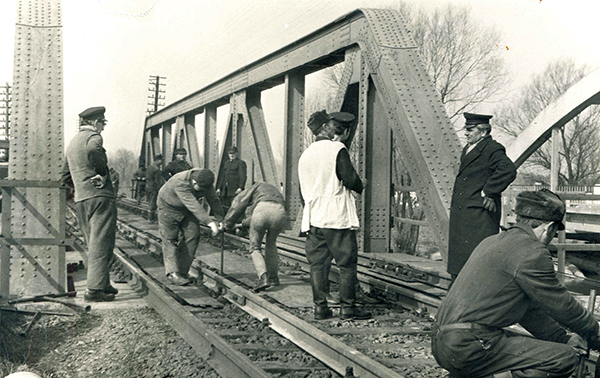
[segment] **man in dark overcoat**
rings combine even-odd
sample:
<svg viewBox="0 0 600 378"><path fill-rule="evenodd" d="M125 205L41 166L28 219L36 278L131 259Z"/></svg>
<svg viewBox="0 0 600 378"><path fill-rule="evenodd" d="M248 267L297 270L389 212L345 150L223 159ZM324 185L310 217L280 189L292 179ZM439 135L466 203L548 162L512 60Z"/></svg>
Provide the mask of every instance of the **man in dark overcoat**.
<svg viewBox="0 0 600 378"><path fill-rule="evenodd" d="M476 246L485 238L499 232L501 213L501 193L516 179L516 168L512 161L507 157L504 146L492 139L490 120L493 116L468 113L463 113L466 120L464 128L467 140L467 144L462 151L459 170L455 181L451 203L449 226L449 238L447 271L454 277L458 274Z"/></svg>
<svg viewBox="0 0 600 378"><path fill-rule="evenodd" d="M163 162L163 158L162 154L158 154L154 156L154 162L147 168L146 175L146 188L147 196L149 207L149 213L148 220L152 223L157 223L157 216L156 212L157 206L157 199L158 193L163 184L163 178L161 168Z"/></svg>
<svg viewBox="0 0 600 378"><path fill-rule="evenodd" d="M237 147L233 146L228 149L228 155L229 159L223 165L222 172L219 176L219 181L217 185L217 193L221 198L222 206L229 207L234 197L246 188L245 187L247 176L247 170L246 163L242 160L238 158L238 151Z"/></svg>
<svg viewBox="0 0 600 378"><path fill-rule="evenodd" d="M192 169L192 165L186 160L187 155L187 151L183 148L175 148L174 153L175 159L170 162L163 168L162 173L164 180L167 181L173 176L178 173L187 170Z"/></svg>

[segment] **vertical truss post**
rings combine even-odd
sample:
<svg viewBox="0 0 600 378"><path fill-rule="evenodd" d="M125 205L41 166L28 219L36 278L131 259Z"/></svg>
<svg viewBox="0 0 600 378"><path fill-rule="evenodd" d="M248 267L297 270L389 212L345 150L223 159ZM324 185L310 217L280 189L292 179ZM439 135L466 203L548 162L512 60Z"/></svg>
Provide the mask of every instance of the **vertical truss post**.
<svg viewBox="0 0 600 378"><path fill-rule="evenodd" d="M218 165L219 161L218 156L218 143L216 134L217 132L217 106L212 104L207 106L206 107L205 116L204 159L204 167L216 173L218 170Z"/></svg>
<svg viewBox="0 0 600 378"><path fill-rule="evenodd" d="M24 0L19 2L16 25L14 59L12 133L8 180L24 181L22 185L11 187L10 204L5 203L3 218L3 243L9 243L10 247L3 246L2 257L9 255L10 263L2 262L0 276L9 278L9 288L6 287L6 279L2 278L0 292L20 296L65 292L66 285L65 246L55 241L62 237L65 210L58 184L64 153L62 35L61 0ZM46 185L36 185L40 182L49 183Z"/></svg>
<svg viewBox="0 0 600 378"><path fill-rule="evenodd" d="M285 140L284 153L285 162L283 184L283 188L286 201L286 205L292 224L298 223L299 216L301 209L299 190L298 169L298 163L300 156L304 149L304 125L305 111L304 107L305 95L305 75L296 72L285 75L285 97L284 124Z"/></svg>

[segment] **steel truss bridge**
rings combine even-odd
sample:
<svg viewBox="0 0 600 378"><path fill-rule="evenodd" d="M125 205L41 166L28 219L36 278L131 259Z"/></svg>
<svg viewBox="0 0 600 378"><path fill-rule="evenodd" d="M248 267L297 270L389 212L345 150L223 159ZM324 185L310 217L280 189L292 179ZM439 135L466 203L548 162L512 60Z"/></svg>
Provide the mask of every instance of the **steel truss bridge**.
<svg viewBox="0 0 600 378"><path fill-rule="evenodd" d="M359 174L370 182L359 201L359 214L362 227L358 238L362 252L389 252L392 223L391 202L395 191L415 192L426 220L398 219L392 221L429 226L444 258L446 254L450 198L462 146L417 52L417 48L400 15L393 10L359 9L179 100L146 118L142 150L146 164L150 164L155 154L162 153L168 163L175 147L188 149L192 165L211 169L219 174L226 147L237 146L248 166L250 179L282 186L290 216L298 225L301 209L297 171L298 158L306 147L306 79L309 74L340 64L344 71L332 111L346 111L356 114L358 121L349 147ZM65 189L60 187L60 172L63 161L64 133L62 74L62 13L60 0L19 0L15 40L12 133L8 179L0 182L3 188L2 245L0 252L0 295L29 295L49 291L64 292L66 285L64 249L74 241L66 237L64 218L66 211ZM596 72L585 78L545 110L506 150L518 166L560 127L588 106L599 103L600 75ZM283 85L283 170L278 171L261 99L262 92ZM217 143L217 109L229 105L223 146ZM411 179L409 185L394 182L392 167L400 163L405 167ZM197 127L196 122L201 116L204 121ZM552 172L556 184L557 170Z"/></svg>

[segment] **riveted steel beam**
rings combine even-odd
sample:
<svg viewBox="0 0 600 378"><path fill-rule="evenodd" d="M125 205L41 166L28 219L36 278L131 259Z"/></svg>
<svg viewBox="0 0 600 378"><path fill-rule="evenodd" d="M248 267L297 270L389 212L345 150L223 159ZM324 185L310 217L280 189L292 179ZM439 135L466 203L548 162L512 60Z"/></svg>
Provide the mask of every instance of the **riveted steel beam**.
<svg viewBox="0 0 600 378"><path fill-rule="evenodd" d="M51 181L59 182L64 153L63 116L62 13L60 0L22 0L18 2L15 37L10 155L8 180ZM65 245L56 242L40 243L8 243L4 242L0 256L0 295L28 296L43 293L58 293L66 291ZM21 241L30 240L66 240L64 223L66 202L60 189L34 185L27 187L22 181L20 186L5 190L2 232L6 240Z"/></svg>

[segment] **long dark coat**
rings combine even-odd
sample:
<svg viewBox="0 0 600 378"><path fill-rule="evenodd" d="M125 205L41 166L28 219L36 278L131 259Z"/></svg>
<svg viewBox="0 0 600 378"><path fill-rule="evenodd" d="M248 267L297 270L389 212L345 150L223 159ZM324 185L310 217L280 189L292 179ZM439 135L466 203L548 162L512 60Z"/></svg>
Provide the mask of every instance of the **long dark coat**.
<svg viewBox="0 0 600 378"><path fill-rule="evenodd" d="M237 158L224 162L217 188L221 191L219 195L232 197L236 195L236 191L238 188L244 190L247 178L247 171L246 163L242 160Z"/></svg>
<svg viewBox="0 0 600 378"><path fill-rule="evenodd" d="M466 146L461 155L459 171L455 181L451 203L449 223L448 273L457 275L465 264L474 249L484 238L498 233L501 215L501 194L516 177L516 168L513 163L506 155L504 146L493 140L489 135L482 139L468 154ZM496 212L489 212L483 208L483 202L482 191L489 197L494 199L496 206Z"/></svg>

